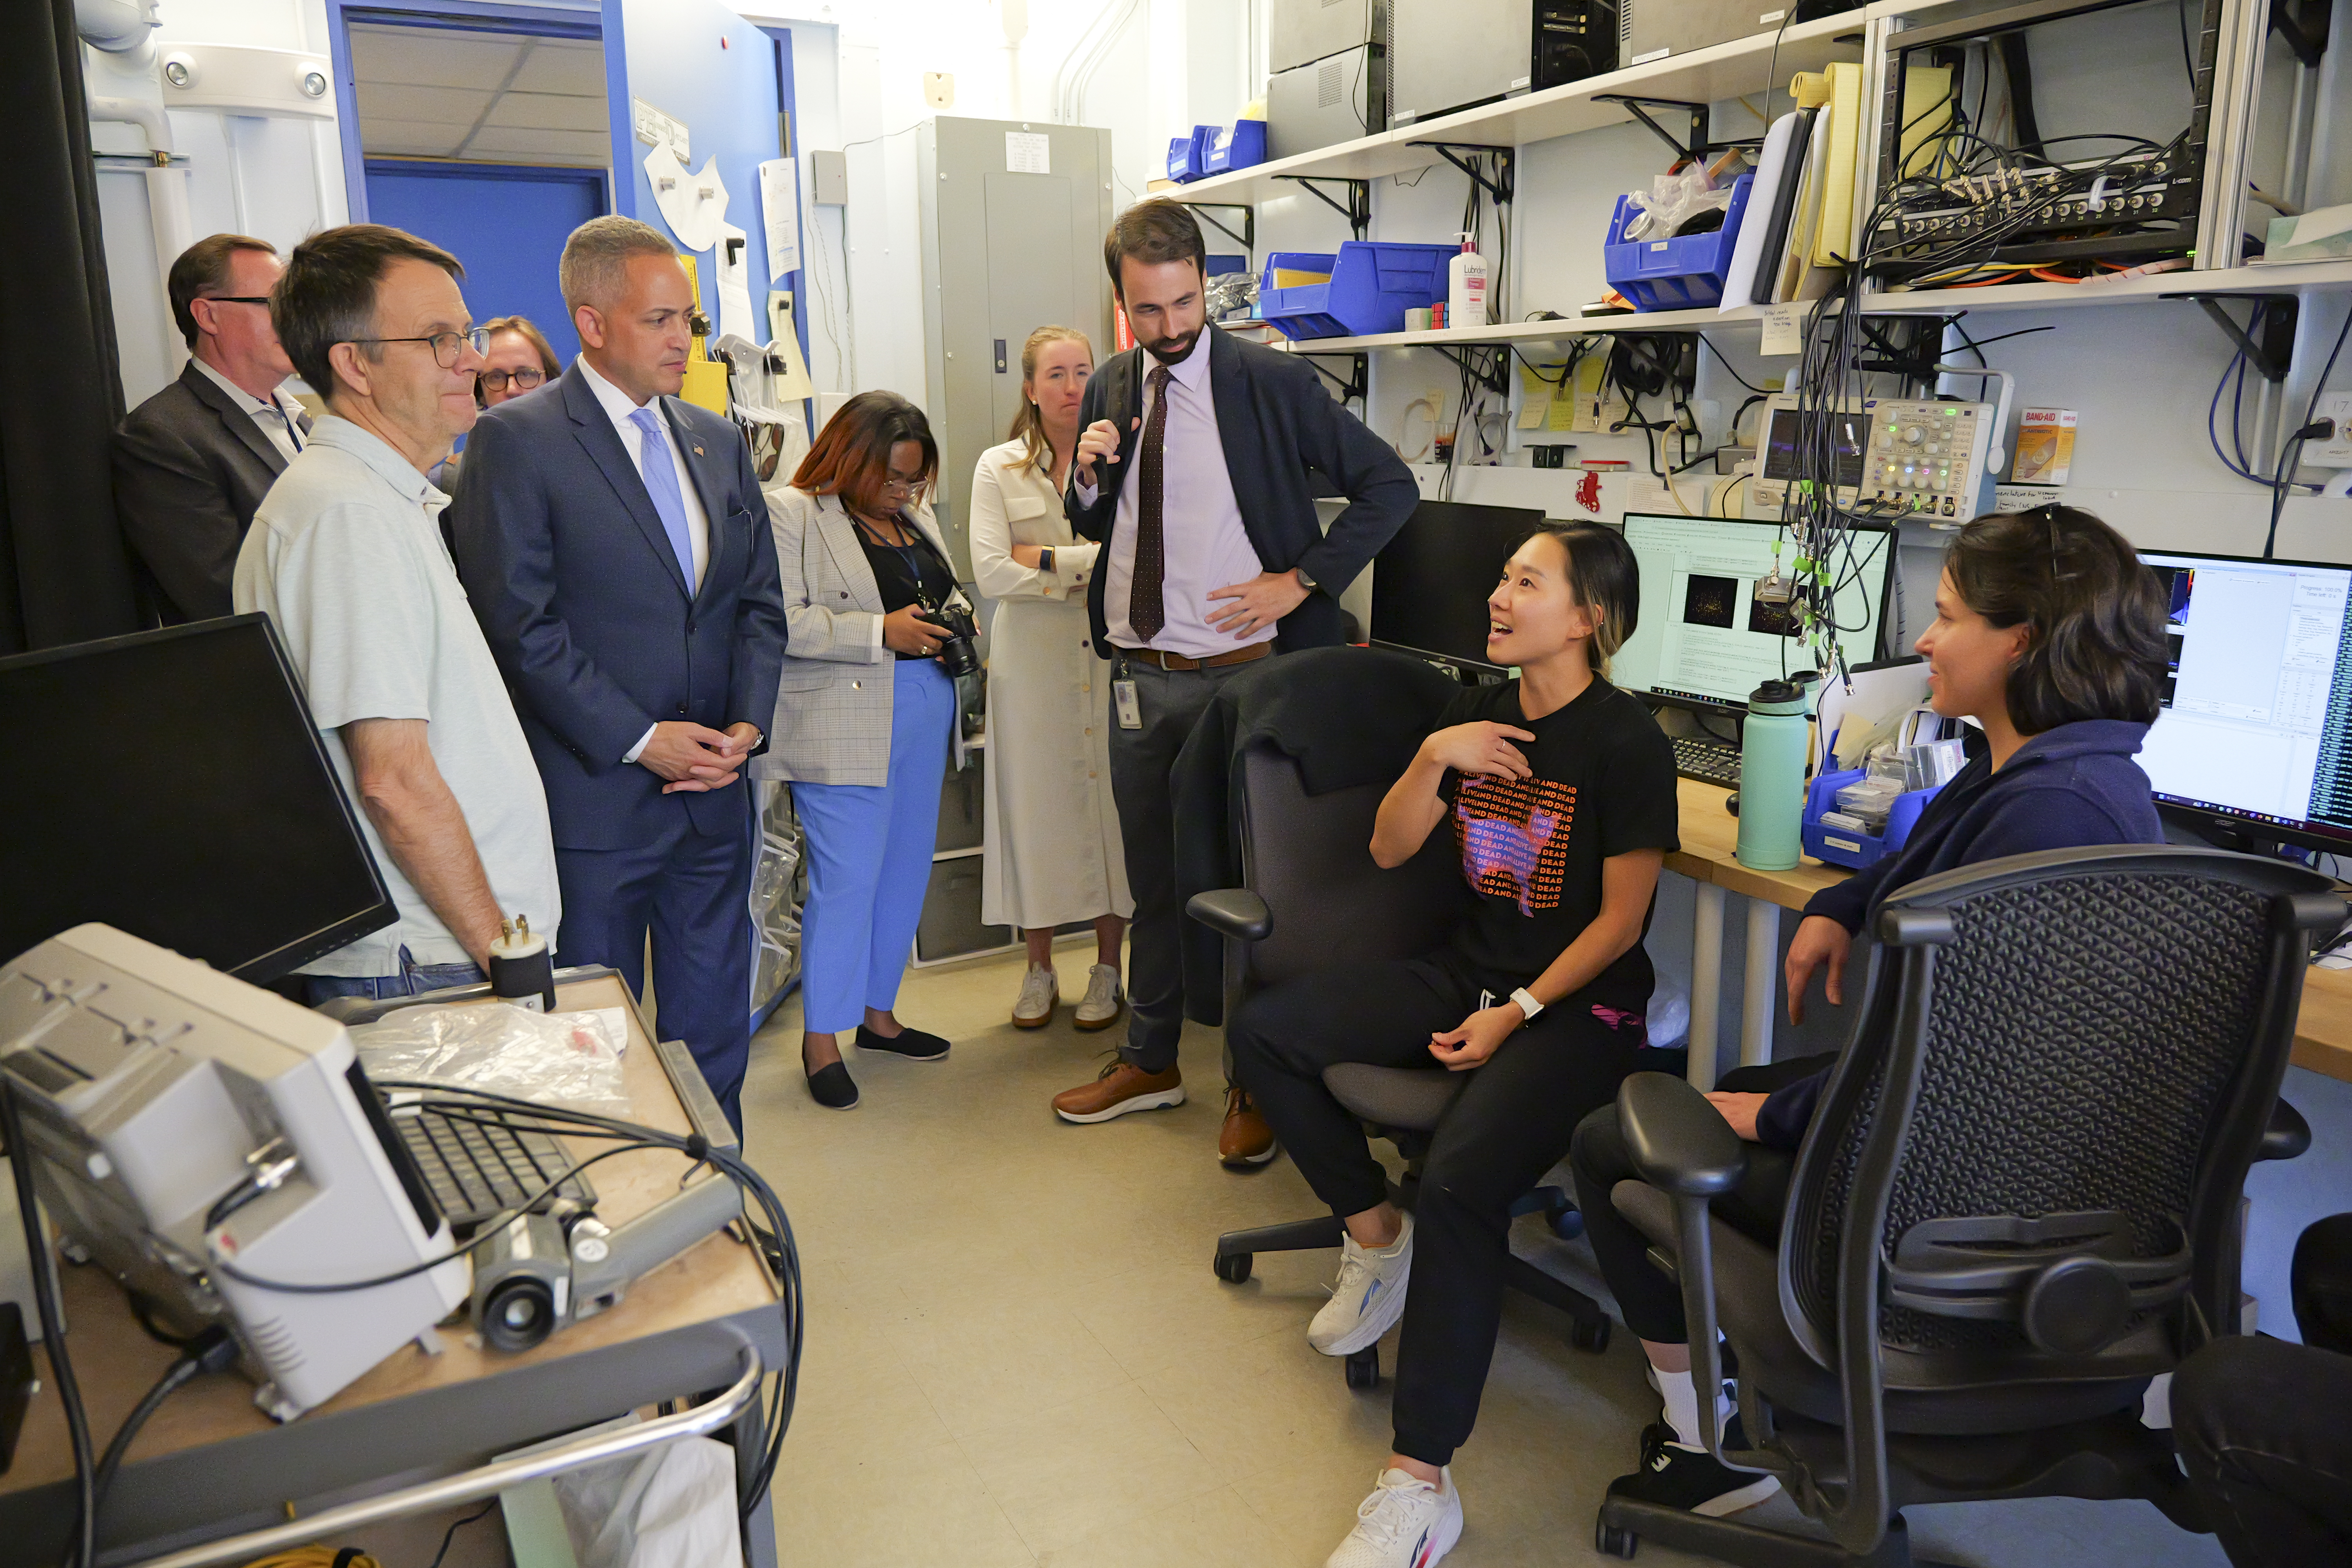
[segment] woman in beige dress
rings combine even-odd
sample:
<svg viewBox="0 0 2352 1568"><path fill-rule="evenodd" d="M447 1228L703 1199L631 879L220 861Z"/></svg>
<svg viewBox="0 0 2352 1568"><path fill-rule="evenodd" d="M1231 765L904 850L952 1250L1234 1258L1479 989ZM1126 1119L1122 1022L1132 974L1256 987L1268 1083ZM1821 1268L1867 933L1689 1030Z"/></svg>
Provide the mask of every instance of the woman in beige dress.
<svg viewBox="0 0 2352 1568"><path fill-rule="evenodd" d="M1024 403L1008 441L980 455L971 494L970 546L977 586L995 605L989 643L982 919L1023 931L1029 961L1012 1021L1034 1029L1049 1023L1061 997L1050 950L1055 928L1081 921L1094 923L1098 953L1073 1022L1082 1030L1107 1028L1121 1013L1120 952L1126 918L1132 913L1108 757L1108 665L1093 652L1086 595L1100 546L1076 540L1063 511L1063 493L1076 437L1080 395L1093 366L1089 341L1076 329L1048 326L1031 333L1022 353Z"/></svg>

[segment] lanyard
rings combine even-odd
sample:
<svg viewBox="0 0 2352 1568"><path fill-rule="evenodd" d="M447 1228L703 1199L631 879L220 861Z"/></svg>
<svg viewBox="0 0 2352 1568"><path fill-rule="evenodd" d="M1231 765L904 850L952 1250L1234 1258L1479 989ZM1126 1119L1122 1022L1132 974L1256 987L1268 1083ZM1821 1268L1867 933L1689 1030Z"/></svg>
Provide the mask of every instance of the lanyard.
<svg viewBox="0 0 2352 1568"><path fill-rule="evenodd" d="M852 513L852 521L861 535L877 546L893 551L906 567L919 600L928 597L929 591L921 572L921 556L928 552L929 538L900 514L893 520L903 531L912 536L916 542L909 544L900 544L885 538L864 519Z"/></svg>

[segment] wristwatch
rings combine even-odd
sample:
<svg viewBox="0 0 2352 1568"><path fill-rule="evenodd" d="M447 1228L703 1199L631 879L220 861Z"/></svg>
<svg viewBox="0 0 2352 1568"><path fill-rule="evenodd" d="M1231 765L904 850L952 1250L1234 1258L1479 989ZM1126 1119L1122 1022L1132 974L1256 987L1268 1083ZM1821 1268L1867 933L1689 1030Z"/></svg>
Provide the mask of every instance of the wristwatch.
<svg viewBox="0 0 2352 1568"><path fill-rule="evenodd" d="M1039 570L1049 574L1055 572L1055 549L1051 546L1041 546Z"/></svg>
<svg viewBox="0 0 2352 1568"><path fill-rule="evenodd" d="M1507 999L1522 1010L1524 1023L1530 1023L1545 1010L1545 1005L1537 1000L1525 987L1514 990Z"/></svg>
<svg viewBox="0 0 2352 1568"><path fill-rule="evenodd" d="M1319 584L1302 567L1295 566L1292 570L1302 588L1309 592L1315 591Z"/></svg>

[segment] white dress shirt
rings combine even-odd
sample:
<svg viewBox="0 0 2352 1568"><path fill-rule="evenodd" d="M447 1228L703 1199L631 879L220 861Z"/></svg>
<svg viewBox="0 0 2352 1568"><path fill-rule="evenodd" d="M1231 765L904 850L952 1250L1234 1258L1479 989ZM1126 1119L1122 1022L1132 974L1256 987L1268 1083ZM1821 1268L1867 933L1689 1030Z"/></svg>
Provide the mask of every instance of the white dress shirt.
<svg viewBox="0 0 2352 1568"><path fill-rule="evenodd" d="M192 363L231 397L290 463L302 448L299 422L300 412L299 405L281 390L274 389L269 401L258 400L226 377L222 372L199 357L192 356Z"/></svg>
<svg viewBox="0 0 2352 1568"><path fill-rule="evenodd" d="M692 555L692 586L698 591L709 561L709 520L673 428L664 411L655 406L656 423L667 444L682 498ZM642 406L596 372L584 354L575 360L584 382L612 422L624 447L643 480L645 466L642 446L644 433L631 417ZM658 728L657 722L621 759L625 763L635 763Z"/></svg>
<svg viewBox="0 0 2352 1568"><path fill-rule="evenodd" d="M1105 562L1105 616L1110 642L1126 647L1148 647L1201 659L1274 638L1277 626L1269 622L1242 638L1210 624L1210 617L1229 608L1232 601L1208 598L1213 589L1247 584L1265 570L1244 529L1228 471L1212 395L1210 331L1204 326L1189 355L1170 368L1168 413L1162 437L1163 626L1150 640L1136 635L1128 618L1136 546L1139 477L1129 473L1122 481ZM1148 429L1154 403L1150 374L1160 363L1147 350L1141 356L1141 416ZM1078 499L1090 503L1096 490L1081 485ZM1140 466L1140 439L1126 461ZM1114 422L1123 411L1110 410Z"/></svg>

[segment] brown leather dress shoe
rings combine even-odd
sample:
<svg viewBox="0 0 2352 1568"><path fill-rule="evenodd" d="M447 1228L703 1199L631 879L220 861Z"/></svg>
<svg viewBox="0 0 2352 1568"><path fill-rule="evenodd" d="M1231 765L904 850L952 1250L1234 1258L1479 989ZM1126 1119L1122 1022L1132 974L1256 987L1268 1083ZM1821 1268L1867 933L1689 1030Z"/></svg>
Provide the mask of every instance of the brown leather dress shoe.
<svg viewBox="0 0 2352 1568"><path fill-rule="evenodd" d="M1116 1057L1095 1080L1056 1095L1052 1102L1055 1114L1065 1121L1083 1124L1102 1122L1133 1111L1173 1107L1183 1103L1185 1097L1179 1070L1173 1067L1161 1073L1149 1073Z"/></svg>
<svg viewBox="0 0 2352 1568"><path fill-rule="evenodd" d="M1235 1086L1227 1090L1226 1110L1219 1138L1218 1151L1221 1163L1232 1170L1257 1167L1272 1160L1277 1151L1274 1133L1246 1091Z"/></svg>

